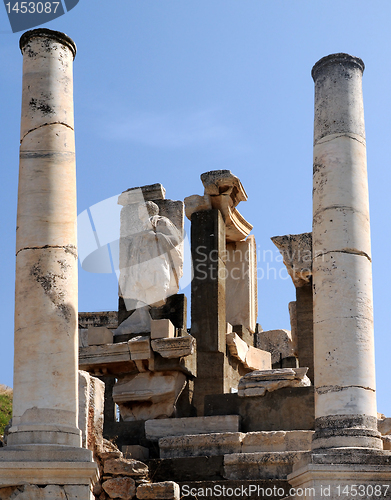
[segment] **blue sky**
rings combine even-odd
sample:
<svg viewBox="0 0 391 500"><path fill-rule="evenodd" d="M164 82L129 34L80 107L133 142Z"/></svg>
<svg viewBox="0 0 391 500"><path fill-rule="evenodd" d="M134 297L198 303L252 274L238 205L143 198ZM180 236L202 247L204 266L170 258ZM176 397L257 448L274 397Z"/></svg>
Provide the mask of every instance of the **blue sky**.
<svg viewBox="0 0 391 500"><path fill-rule="evenodd" d="M367 66L363 78L371 210L378 401L378 410L391 416L388 369L390 346L390 290L391 274L388 251L390 245L391 124L388 118L391 114L391 49L389 25L391 6L390 1L248 0L133 0L114 2L80 0L79 4L66 15L44 26L65 32L76 41L78 51L74 65L76 147L77 153L78 213L131 187L160 182L166 187L168 199L181 199L192 194L202 194L201 173L220 168L229 169L240 178L248 194L248 201L239 205L240 213L253 224L259 254L259 321L264 329L289 328L288 302L295 299L294 289L270 240L271 236L310 231L312 218L312 172L313 82L310 74L313 64L323 56L336 52L346 52L362 58ZM12 34L4 8L0 18L0 44L2 108L1 121L1 143L2 189L0 222L2 245L0 265L2 317L0 383L12 386L14 262L22 60L18 45L20 34ZM117 282L114 274L92 274L80 269L79 311L115 310L117 306ZM184 291L190 297L188 286Z"/></svg>

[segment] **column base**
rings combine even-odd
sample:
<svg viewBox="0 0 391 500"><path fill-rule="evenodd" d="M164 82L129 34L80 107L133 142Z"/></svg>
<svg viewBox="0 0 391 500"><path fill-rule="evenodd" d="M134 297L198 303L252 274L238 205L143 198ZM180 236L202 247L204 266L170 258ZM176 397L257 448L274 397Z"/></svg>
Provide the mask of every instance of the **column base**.
<svg viewBox="0 0 391 500"><path fill-rule="evenodd" d="M293 472L287 478L292 487L290 498L299 500L335 500L359 498L363 500L391 499L391 452L387 451L358 448L335 448L322 452L309 453L293 466Z"/></svg>
<svg viewBox="0 0 391 500"><path fill-rule="evenodd" d="M84 487L85 495L76 498L90 498L90 491L99 477L98 465L92 459L92 452L88 449L56 445L25 445L21 446L8 446L0 450L0 488L24 485L72 485L76 487Z"/></svg>

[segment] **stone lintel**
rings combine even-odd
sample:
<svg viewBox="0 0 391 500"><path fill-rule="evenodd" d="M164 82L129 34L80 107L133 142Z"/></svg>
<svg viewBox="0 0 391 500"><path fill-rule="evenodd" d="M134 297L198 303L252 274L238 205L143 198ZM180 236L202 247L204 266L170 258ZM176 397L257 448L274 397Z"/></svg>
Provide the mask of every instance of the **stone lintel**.
<svg viewBox="0 0 391 500"><path fill-rule="evenodd" d="M116 374L137 371L135 363L131 359L128 342L123 342L119 343L84 347L79 348L79 369L92 373L105 375L106 374Z"/></svg>
<svg viewBox="0 0 391 500"><path fill-rule="evenodd" d="M183 357L191 355L195 352L196 344L195 338L188 334L187 336L171 338L164 338L156 339L151 341L152 350L158 353L164 358L176 358Z"/></svg>
<svg viewBox="0 0 391 500"><path fill-rule="evenodd" d="M283 261L287 269L288 273L291 277L296 288L310 282L312 275L312 233L301 233L303 234L278 236L271 238L272 242L276 245L283 257Z"/></svg>

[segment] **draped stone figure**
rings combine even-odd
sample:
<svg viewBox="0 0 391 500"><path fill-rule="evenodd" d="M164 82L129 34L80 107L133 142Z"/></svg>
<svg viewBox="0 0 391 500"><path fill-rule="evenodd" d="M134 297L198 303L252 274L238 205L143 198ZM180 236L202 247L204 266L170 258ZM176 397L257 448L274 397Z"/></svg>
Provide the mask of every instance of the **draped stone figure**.
<svg viewBox="0 0 391 500"><path fill-rule="evenodd" d="M132 221L132 234L121 236L120 253L120 274L119 281L120 293L124 300L128 310L136 310L133 314L122 323L119 333L123 333L130 328L134 333L148 331L150 322L148 306L160 306L164 304L167 297L177 293L179 289L179 280L182 275L183 256L182 243L182 236L174 224L166 217L160 216L158 205L151 201L136 205L133 205L133 212L137 211L137 219Z"/></svg>

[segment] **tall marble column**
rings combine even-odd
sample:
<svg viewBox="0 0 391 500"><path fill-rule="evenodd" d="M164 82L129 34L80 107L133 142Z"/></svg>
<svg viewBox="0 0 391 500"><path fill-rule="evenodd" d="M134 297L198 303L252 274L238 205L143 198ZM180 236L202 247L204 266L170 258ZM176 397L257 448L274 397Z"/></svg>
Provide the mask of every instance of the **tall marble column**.
<svg viewBox="0 0 391 500"><path fill-rule="evenodd" d="M377 411L376 406L371 251L365 133L362 90L362 77L364 65L361 59L344 54L333 54L322 59L313 67L312 74L315 84L314 160L313 175L313 254L314 326L315 379L316 395L315 405L316 431L313 448L323 448L351 446L370 448L381 448L382 444L377 431Z"/></svg>
<svg viewBox="0 0 391 500"><path fill-rule="evenodd" d="M96 473L96 465L92 463L91 451L81 448L81 432L77 427L78 396L77 383L78 358L77 319L78 313L76 215L76 186L72 67L76 51L75 43L64 34L46 29L37 29L25 33L21 38L20 45L23 57L23 85L16 252L14 394L12 426L8 438L8 446L0 454L0 485L13 484L21 468L19 463L13 469L7 462L39 462L38 470L53 469L53 463L46 466L43 462L68 462L62 469L71 471L69 478L64 472L61 484L80 484L81 476L86 485ZM25 470L24 481L37 484L57 484L52 472L30 475ZM91 462L83 466L69 462Z"/></svg>
<svg viewBox="0 0 391 500"><path fill-rule="evenodd" d="M313 276L315 419L315 432L312 444L312 451L293 466L293 472L287 478L293 488L291 495L296 500L340 500L342 495L371 499L377 496L389 497L391 470L391 452L383 450L380 435L377 430L372 290L372 281L366 149L362 92L362 77L364 65L361 59L345 54L333 54L322 59L313 67L312 74L315 84L315 109L313 191Z"/></svg>

